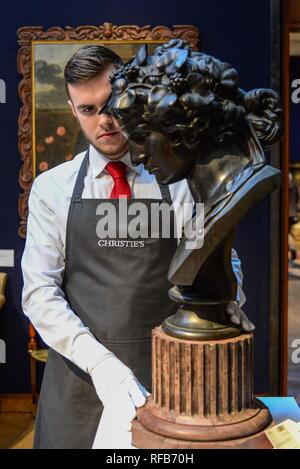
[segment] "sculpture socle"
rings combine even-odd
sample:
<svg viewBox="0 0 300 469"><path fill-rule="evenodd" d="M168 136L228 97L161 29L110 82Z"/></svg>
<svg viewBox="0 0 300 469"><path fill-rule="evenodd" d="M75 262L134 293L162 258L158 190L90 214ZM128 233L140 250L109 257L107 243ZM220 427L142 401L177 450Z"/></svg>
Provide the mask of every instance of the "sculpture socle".
<svg viewBox="0 0 300 469"><path fill-rule="evenodd" d="M163 184L170 184L186 178L195 202L204 203L204 242L202 246L191 249L184 236L181 241L170 265L168 278L174 285L169 294L171 299L179 304L178 312L165 320L162 327L153 330L153 398L138 413L138 422L134 423L134 443L141 447L217 447L245 447L249 445L268 446L261 431L272 422L268 410L253 397L252 346L252 333L241 333L240 316L233 321L228 307L236 298L236 281L231 264L231 251L235 227L243 215L255 204L280 184L280 171L266 164L262 146L269 146L279 139L281 132L281 111L277 94L273 90L259 89L246 92L239 88L237 71L228 64L206 54L193 51L183 40L175 39L155 49L153 55L148 55L147 46L142 46L134 58L115 72L111 78L112 94L103 112L111 112L117 117L124 132L128 135L130 152L134 164L142 164ZM197 231L193 244L197 246Z"/></svg>

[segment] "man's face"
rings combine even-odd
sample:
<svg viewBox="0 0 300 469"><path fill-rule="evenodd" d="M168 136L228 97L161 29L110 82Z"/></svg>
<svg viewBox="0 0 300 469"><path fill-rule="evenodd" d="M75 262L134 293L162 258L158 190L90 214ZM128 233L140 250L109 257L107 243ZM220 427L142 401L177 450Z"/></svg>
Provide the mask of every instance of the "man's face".
<svg viewBox="0 0 300 469"><path fill-rule="evenodd" d="M73 84L68 84L68 89L70 97L69 104L74 115L78 120L82 130L89 142L100 152L112 160L120 158L128 149L127 140L121 131L117 120L113 117L104 113L99 115L99 111L105 104L111 93L111 85L109 79L110 74L115 70L114 66L110 65L96 77L81 83Z"/></svg>

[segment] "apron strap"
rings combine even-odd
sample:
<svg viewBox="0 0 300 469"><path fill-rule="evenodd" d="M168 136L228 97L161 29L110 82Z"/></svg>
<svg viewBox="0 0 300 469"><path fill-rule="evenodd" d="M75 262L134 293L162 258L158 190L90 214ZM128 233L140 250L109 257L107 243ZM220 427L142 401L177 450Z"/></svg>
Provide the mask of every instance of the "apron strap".
<svg viewBox="0 0 300 469"><path fill-rule="evenodd" d="M170 192L169 185L167 185L159 184L160 190L162 195L162 199L169 204L172 205L173 202L171 196Z"/></svg>
<svg viewBox="0 0 300 469"><path fill-rule="evenodd" d="M87 173L88 162L89 158L89 148L85 154L84 158L81 164L79 172L77 177L72 195L71 202L76 202L81 201L84 184L84 180ZM158 184L162 195L162 199L169 204L172 205L172 201L170 192L169 185Z"/></svg>
<svg viewBox="0 0 300 469"><path fill-rule="evenodd" d="M84 180L87 173L88 162L89 156L89 149L88 149L85 154L84 158L81 164L74 188L71 200L73 202L77 202L81 200L83 190L84 186Z"/></svg>

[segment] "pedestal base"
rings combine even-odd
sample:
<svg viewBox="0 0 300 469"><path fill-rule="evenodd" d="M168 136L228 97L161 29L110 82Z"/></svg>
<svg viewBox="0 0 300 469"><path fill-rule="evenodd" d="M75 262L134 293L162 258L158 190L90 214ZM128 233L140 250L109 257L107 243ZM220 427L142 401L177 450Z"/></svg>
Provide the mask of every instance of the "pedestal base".
<svg viewBox="0 0 300 469"><path fill-rule="evenodd" d="M265 429L272 425L272 418L267 408L254 398L252 390L253 378L253 363L252 334L243 334L234 338L211 341L193 341L176 338L166 335L160 327L153 329L152 350L152 379L153 383L152 396L147 401L146 405L137 411L137 419L133 424L133 445L139 448L245 448L272 448L264 433Z"/></svg>
<svg viewBox="0 0 300 469"><path fill-rule="evenodd" d="M189 441L170 438L155 433L148 430L142 426L138 419L133 422L133 446L143 449L274 449L263 431L245 438L222 441Z"/></svg>

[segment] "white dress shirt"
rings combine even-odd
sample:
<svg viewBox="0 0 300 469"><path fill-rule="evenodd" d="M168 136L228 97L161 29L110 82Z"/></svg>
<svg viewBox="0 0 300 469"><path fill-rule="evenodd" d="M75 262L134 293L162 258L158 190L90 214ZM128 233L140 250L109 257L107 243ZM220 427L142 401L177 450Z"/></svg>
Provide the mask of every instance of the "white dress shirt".
<svg viewBox="0 0 300 469"><path fill-rule="evenodd" d="M22 259L22 266L24 285L22 296L22 304L24 312L43 339L45 343L86 371L90 369L95 362L96 339L91 335L88 329L68 304L61 286L65 265L66 226L69 206L75 183L85 152L79 154L72 160L59 165L41 174L34 180L29 197L29 212L26 243ZM90 146L88 170L84 181L83 198L108 198L114 184L113 179L105 169L106 165L110 160ZM151 198L162 199L161 192L154 175L149 174L142 164L136 167L132 165L128 151L121 159L128 167L127 179L131 189L133 198ZM187 182L185 180L169 185L171 197L174 205L193 201ZM242 282L242 272L237 254L233 249L232 258L232 265L238 281L238 298L242 306L246 298L241 288ZM88 350L83 351L76 348L76 337L86 333L90 334L92 343Z"/></svg>

